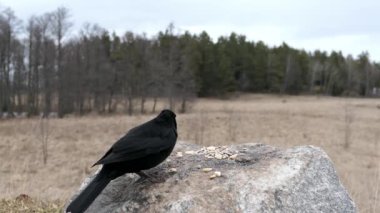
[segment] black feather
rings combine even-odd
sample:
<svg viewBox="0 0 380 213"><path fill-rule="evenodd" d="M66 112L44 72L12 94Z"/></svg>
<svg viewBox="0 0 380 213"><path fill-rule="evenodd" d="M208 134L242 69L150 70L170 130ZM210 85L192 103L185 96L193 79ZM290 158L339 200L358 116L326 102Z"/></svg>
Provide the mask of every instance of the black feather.
<svg viewBox="0 0 380 213"><path fill-rule="evenodd" d="M130 130L126 135L121 138L107 151L105 155L94 164L95 165L103 164L103 168L90 184L71 202L67 208L66 212L80 213L85 211L108 184L112 180L126 173L140 173L141 170L146 170L155 167L166 159L172 151L176 143L177 137L177 129L176 116L171 110L163 110L157 117L145 123Z"/></svg>

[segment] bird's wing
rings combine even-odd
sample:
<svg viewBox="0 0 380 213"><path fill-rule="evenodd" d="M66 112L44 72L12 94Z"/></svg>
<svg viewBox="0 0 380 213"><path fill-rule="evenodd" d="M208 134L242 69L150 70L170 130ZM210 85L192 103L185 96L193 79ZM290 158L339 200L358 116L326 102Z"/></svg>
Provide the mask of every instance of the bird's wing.
<svg viewBox="0 0 380 213"><path fill-rule="evenodd" d="M93 165L113 163L119 162L128 161L141 158L146 156L150 154L158 153L164 150L168 149L174 145L168 138L158 137L138 137L130 136L126 135L114 144L108 152L97 162Z"/></svg>

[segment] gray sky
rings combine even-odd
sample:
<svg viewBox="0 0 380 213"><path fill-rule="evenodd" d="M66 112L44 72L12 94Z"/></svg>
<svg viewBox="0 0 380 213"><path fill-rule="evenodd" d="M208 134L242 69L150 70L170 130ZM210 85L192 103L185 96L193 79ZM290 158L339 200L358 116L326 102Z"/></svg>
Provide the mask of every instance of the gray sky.
<svg viewBox="0 0 380 213"><path fill-rule="evenodd" d="M70 11L72 20L75 24L75 29L79 29L84 22L96 23L112 32L114 29L119 35L127 30L139 33L145 32L149 35L154 35L160 30L164 30L169 23L173 22L178 29L198 33L205 29L214 39L221 35L228 35L233 31L237 33L246 35L248 39L256 41L261 40L270 46L279 45L284 41L292 47L313 50L317 49L329 51L334 50L341 50L345 55L351 54L355 57L363 51L368 51L372 59L380 63L380 1L374 0L363 0L359 1L347 0L319 0L315 1L295 0L264 0L260 1L248 0L193 0L189 1L173 0L32 0L0 0L0 6L7 6L12 8L18 17L25 21L33 14L37 15L54 10L60 6L66 6Z"/></svg>

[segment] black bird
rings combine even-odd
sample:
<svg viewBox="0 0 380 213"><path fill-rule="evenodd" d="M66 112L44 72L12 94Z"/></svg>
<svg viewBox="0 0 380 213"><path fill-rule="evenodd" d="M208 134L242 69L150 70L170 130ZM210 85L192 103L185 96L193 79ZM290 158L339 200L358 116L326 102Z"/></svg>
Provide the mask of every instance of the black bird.
<svg viewBox="0 0 380 213"><path fill-rule="evenodd" d="M102 164L103 166L101 170L88 186L73 200L65 211L75 213L84 212L107 185L112 180L126 173L136 173L143 178L149 177L141 171L155 167L166 159L172 151L176 143L177 137L177 126L175 117L176 117L175 113L169 110L163 110L157 117L139 126L135 127L128 131L126 135L119 139L106 153L100 160L96 162L93 166Z"/></svg>

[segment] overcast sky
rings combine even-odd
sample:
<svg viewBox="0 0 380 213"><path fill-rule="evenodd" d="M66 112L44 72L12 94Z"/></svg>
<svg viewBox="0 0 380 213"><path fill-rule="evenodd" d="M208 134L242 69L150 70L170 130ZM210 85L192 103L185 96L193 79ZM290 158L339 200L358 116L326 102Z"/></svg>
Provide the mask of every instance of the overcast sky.
<svg viewBox="0 0 380 213"><path fill-rule="evenodd" d="M270 46L279 45L284 42L293 47L311 50L319 49L328 51L335 50L341 50L345 55L350 54L356 56L363 51L368 51L372 59L380 63L380 1L374 0L363 0L359 1L347 0L319 0L315 1L295 0L264 0L260 1L248 0L193 0L189 1L173 0L32 0L0 0L0 6L7 6L12 8L18 17L25 22L33 14L37 15L54 10L60 6L66 6L70 11L72 20L75 24L72 34L85 22L96 23L110 31L115 31L120 34L128 30L138 33L145 32L149 35L154 35L160 30L164 30L169 23L173 22L178 29L198 33L205 30L215 39L221 35L228 35L233 31L237 33L246 35L249 40L257 41L261 40Z"/></svg>

